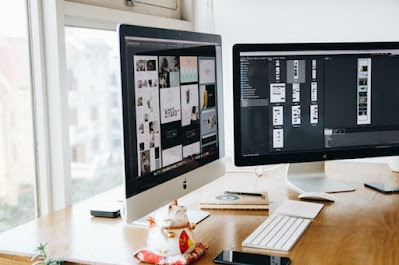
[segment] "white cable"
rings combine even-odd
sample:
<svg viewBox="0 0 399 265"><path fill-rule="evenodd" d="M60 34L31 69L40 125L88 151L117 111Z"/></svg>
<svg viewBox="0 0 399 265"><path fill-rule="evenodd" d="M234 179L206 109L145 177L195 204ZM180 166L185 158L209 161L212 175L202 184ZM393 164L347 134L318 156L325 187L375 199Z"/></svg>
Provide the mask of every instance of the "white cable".
<svg viewBox="0 0 399 265"><path fill-rule="evenodd" d="M243 169L235 168L226 170L226 173L253 173L257 176L259 177L264 173L278 168L284 164L277 164L277 165L270 167L264 168L264 166L257 166L251 167L247 169Z"/></svg>

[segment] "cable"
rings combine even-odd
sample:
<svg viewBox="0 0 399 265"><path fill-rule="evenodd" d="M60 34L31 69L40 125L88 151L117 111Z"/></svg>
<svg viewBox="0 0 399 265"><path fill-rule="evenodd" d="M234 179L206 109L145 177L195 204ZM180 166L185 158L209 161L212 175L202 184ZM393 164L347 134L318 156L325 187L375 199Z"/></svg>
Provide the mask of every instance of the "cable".
<svg viewBox="0 0 399 265"><path fill-rule="evenodd" d="M257 176L259 177L264 173L278 168L284 164L278 164L274 166L267 166L266 168L263 166L256 166L248 168L248 167L241 169L235 167L232 169L230 169L226 170L226 173L253 173Z"/></svg>

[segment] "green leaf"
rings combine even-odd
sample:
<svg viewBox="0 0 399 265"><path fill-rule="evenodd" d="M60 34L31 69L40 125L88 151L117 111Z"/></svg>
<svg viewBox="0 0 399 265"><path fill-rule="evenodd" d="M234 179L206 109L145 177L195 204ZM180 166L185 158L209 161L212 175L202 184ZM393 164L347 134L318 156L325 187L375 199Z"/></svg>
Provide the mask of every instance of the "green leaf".
<svg viewBox="0 0 399 265"><path fill-rule="evenodd" d="M44 251L44 250L48 243L42 244L44 243L40 243L39 247L37 249L40 251Z"/></svg>

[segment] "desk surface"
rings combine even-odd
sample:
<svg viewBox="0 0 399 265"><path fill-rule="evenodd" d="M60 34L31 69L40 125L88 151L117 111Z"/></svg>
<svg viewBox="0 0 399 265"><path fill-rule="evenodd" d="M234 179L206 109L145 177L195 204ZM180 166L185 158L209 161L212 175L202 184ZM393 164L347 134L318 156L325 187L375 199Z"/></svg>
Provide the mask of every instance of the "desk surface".
<svg viewBox="0 0 399 265"><path fill-rule="evenodd" d="M342 162L328 162L326 170L330 178L344 181L354 186L357 191L336 194L336 203L328 203L302 236L290 252L279 252L242 248L240 243L286 199L297 199L298 193L287 186L284 176L286 165L265 173L259 178L250 173L230 173L219 179L182 198L179 202L193 209L199 209L199 199L205 192L229 189L243 189L260 191L265 190L269 191L270 211L226 211L210 210L211 216L198 225L195 234L198 240L208 243L211 250L195 264L213 264L212 260L222 249L228 249L266 254L275 254L290 257L293 265L302 264L363 264L399 264L399 195L384 195L363 187L363 182L380 181L399 186L399 174L392 173L386 164L377 164ZM75 264L136 264L132 254L146 245L147 229L126 224L120 218L116 219L93 218L89 215L89 208L94 199L91 199L0 234L0 264L27 264L28 257L40 242L48 242L48 252L50 256L61 257ZM120 196L120 188L107 193L107 197L114 195Z"/></svg>

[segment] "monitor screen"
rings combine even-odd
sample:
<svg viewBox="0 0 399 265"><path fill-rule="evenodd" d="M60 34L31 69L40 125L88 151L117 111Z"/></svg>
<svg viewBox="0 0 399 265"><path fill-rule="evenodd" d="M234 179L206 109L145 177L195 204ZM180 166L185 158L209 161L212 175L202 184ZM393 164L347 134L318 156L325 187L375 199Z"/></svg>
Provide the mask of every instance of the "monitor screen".
<svg viewBox="0 0 399 265"><path fill-rule="evenodd" d="M124 131L125 163L127 198L215 160L219 158L218 112L217 95L217 59L220 48L220 37L213 35L210 39L196 33L157 29L150 29L128 26L121 34L121 60Z"/></svg>
<svg viewBox="0 0 399 265"><path fill-rule="evenodd" d="M382 45L375 44L319 44L251 45L236 45L234 52L234 67L235 125L236 162L243 165L288 162L300 162L330 159L363 157L394 154L398 152L399 142L399 45L391 43Z"/></svg>

